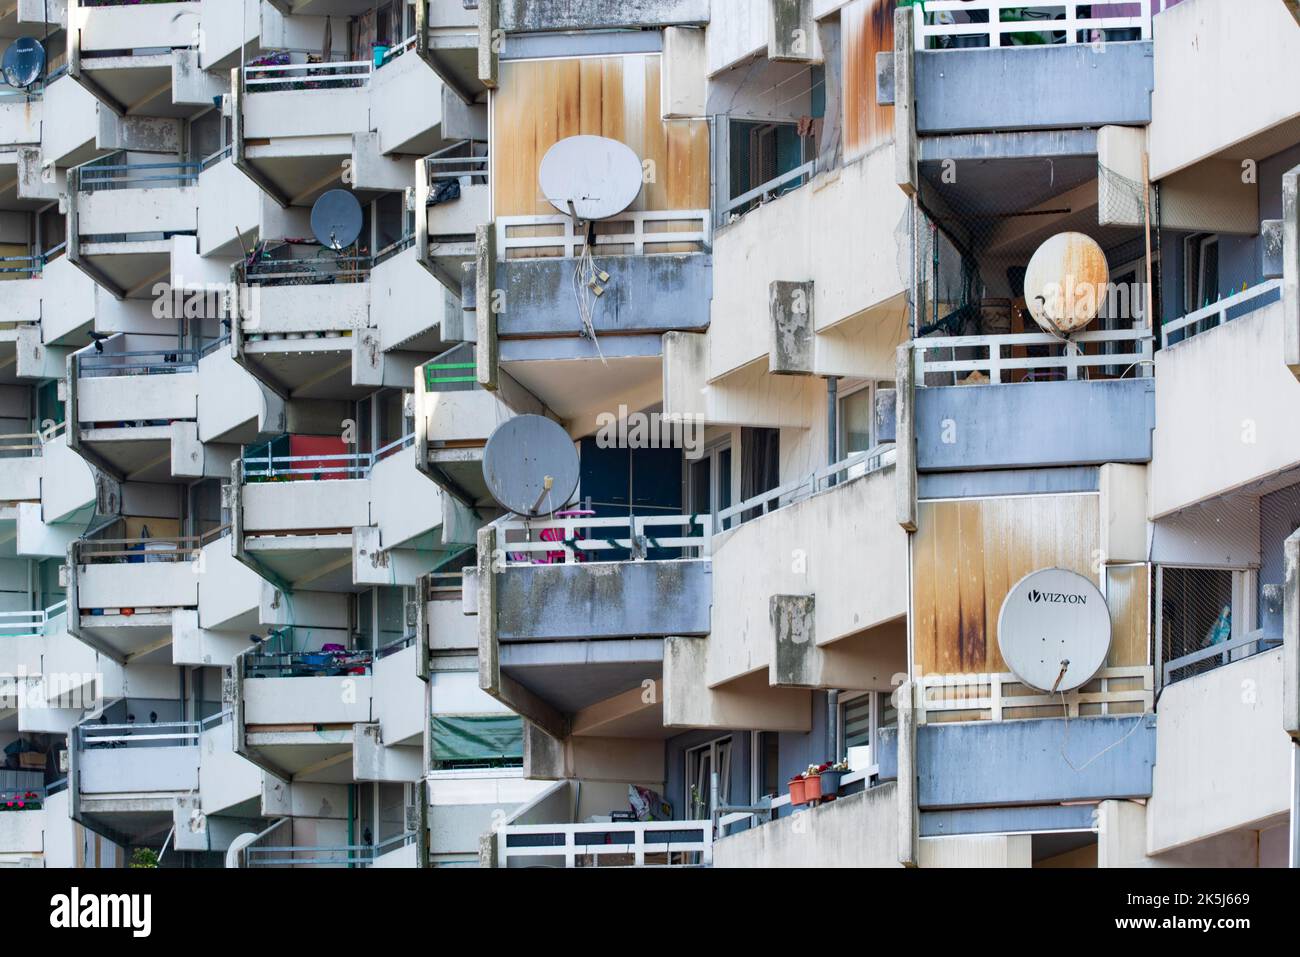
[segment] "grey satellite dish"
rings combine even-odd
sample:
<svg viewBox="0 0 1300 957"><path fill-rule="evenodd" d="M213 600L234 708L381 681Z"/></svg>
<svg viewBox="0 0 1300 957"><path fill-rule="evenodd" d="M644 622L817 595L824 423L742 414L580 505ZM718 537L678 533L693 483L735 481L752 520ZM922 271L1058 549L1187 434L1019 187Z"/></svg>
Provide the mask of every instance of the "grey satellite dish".
<svg viewBox="0 0 1300 957"><path fill-rule="evenodd" d="M334 189L326 192L314 204L311 214L311 227L316 238L322 245L337 251L352 245L359 235L362 227L362 208L350 190Z"/></svg>
<svg viewBox="0 0 1300 957"><path fill-rule="evenodd" d="M625 210L635 201L641 190L643 173L640 159L634 151L622 142L600 136L582 135L560 140L549 149L542 159L539 170L539 184L548 201L559 210L583 221L607 219Z"/></svg>
<svg viewBox="0 0 1300 957"><path fill-rule="evenodd" d="M6 83L12 87L24 89L30 87L42 74L47 60L44 48L40 41L29 37L21 37L13 42L4 52L0 65Z"/></svg>
<svg viewBox="0 0 1300 957"><path fill-rule="evenodd" d="M1075 690L1091 681L1104 664L1111 646L1111 621L1108 606L1097 586L1087 578L1074 572L1058 568L1048 568L1031 573L1020 580L1008 593L1002 605L998 621L998 643L1003 659L1014 674L1028 687L1051 693Z"/></svg>
<svg viewBox="0 0 1300 957"><path fill-rule="evenodd" d="M494 500L504 508L522 516L534 516L555 511L567 504L576 490L579 479L579 458L573 442L563 427L552 420L539 415L520 415L506 421L496 429L488 440L483 454L483 472L486 484Z"/></svg>

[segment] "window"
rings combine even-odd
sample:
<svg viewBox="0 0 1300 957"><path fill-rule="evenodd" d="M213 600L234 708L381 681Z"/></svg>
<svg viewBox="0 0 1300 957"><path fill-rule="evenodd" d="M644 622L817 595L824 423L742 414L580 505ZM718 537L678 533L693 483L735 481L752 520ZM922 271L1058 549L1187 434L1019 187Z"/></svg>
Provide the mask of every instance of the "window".
<svg viewBox="0 0 1300 957"><path fill-rule="evenodd" d="M1219 262L1218 236L1209 234L1197 234L1186 238L1184 247L1185 313L1194 312L1218 300Z"/></svg>
<svg viewBox="0 0 1300 957"><path fill-rule="evenodd" d="M715 769L718 775L718 801L720 805L730 804L730 780L732 745L732 738L728 736L688 750L685 754L685 792L683 806L685 810L685 820L702 820L710 817L714 808L712 793L712 779Z"/></svg>
<svg viewBox="0 0 1300 957"><path fill-rule="evenodd" d="M799 125L791 122L757 122L733 120L729 124L730 150L729 160L730 178L730 199L734 200L803 165L806 153L811 153L813 137L801 135ZM771 195L779 195L798 187L806 177L799 177L771 190ZM755 199L735 208L734 213L745 213L759 203L759 199Z"/></svg>
<svg viewBox="0 0 1300 957"><path fill-rule="evenodd" d="M1161 661L1167 664L1199 651L1228 642L1253 630L1254 572L1245 570L1159 566L1157 572L1156 628L1161 652ZM1176 681L1210 670L1224 663L1222 656L1215 655L1174 669L1169 675L1169 680ZM1229 658L1249 652L1247 647Z"/></svg>
<svg viewBox="0 0 1300 957"><path fill-rule="evenodd" d="M841 753L838 757L847 758L851 748L870 747L873 764L877 759L879 730L897 726L897 712L893 702L892 693L882 692L861 692L857 694L841 696L839 708L839 739L841 743Z"/></svg>
<svg viewBox="0 0 1300 957"><path fill-rule="evenodd" d="M779 751L779 734L772 732L751 731L750 763L751 771L750 804L755 806L765 797L779 795L784 789L780 774Z"/></svg>
<svg viewBox="0 0 1300 957"><path fill-rule="evenodd" d="M727 436L706 446L704 453L699 459L687 461L688 492L691 514L710 515L714 518L714 527L718 529L718 514L732 505L732 454L731 437Z"/></svg>

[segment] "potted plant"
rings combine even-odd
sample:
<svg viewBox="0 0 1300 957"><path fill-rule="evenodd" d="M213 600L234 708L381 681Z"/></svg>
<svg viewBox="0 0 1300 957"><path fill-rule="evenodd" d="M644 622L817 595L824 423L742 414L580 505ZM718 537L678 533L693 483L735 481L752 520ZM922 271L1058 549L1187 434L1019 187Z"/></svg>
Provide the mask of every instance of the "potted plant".
<svg viewBox="0 0 1300 957"><path fill-rule="evenodd" d="M842 777L850 770L847 760L841 761L822 765L820 776L821 792L824 797L834 796L838 794Z"/></svg>
<svg viewBox="0 0 1300 957"><path fill-rule="evenodd" d="M129 868L136 869L150 869L158 867L158 856L152 849L141 847L134 850L129 864Z"/></svg>
<svg viewBox="0 0 1300 957"><path fill-rule="evenodd" d="M806 803L806 780L802 774L797 774L788 781L791 806L800 806Z"/></svg>
<svg viewBox="0 0 1300 957"><path fill-rule="evenodd" d="M821 765L810 765L802 776L804 780L804 797L807 802L818 800L822 798L821 775Z"/></svg>

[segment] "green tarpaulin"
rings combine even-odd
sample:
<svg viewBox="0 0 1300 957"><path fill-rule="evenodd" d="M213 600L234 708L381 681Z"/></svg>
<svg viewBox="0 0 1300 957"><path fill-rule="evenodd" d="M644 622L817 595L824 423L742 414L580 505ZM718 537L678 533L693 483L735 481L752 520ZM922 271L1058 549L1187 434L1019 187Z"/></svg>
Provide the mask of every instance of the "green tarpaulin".
<svg viewBox="0 0 1300 957"><path fill-rule="evenodd" d="M523 759L523 729L521 717L512 716L435 716L432 720L432 738L433 760L439 762Z"/></svg>

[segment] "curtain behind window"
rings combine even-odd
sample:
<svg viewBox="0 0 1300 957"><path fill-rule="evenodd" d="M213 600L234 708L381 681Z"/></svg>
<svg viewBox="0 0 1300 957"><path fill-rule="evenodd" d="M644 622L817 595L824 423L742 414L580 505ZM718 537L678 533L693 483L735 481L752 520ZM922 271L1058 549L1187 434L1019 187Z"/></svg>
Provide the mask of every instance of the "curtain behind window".
<svg viewBox="0 0 1300 957"><path fill-rule="evenodd" d="M741 431L741 500L745 501L777 487L779 483L779 429L743 427ZM755 508L746 513L744 517L746 521L762 513L761 509Z"/></svg>

